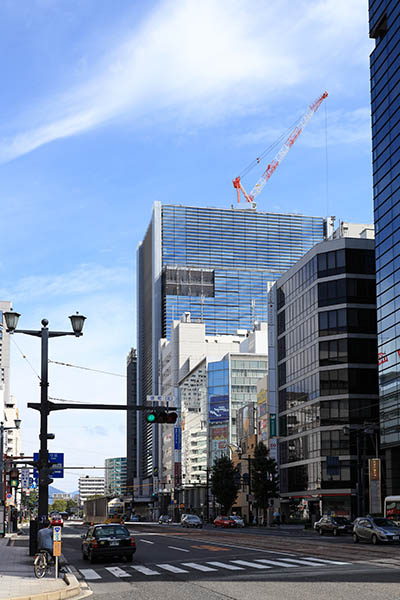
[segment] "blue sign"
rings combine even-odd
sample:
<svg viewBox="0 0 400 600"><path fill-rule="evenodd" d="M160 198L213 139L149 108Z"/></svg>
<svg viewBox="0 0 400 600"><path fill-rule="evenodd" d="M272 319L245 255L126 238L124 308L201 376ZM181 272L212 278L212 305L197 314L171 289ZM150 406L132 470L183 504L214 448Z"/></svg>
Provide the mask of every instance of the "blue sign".
<svg viewBox="0 0 400 600"><path fill-rule="evenodd" d="M225 422L229 420L229 395L216 395L210 397L209 406L209 423Z"/></svg>
<svg viewBox="0 0 400 600"><path fill-rule="evenodd" d="M181 428L179 427L174 427L174 449L177 450L181 450Z"/></svg>
<svg viewBox="0 0 400 600"><path fill-rule="evenodd" d="M52 478L64 478L64 453L48 453L49 460L49 466L52 470L53 467L57 467L48 474ZM34 453L33 456L34 461L38 461L39 457L39 453ZM34 469L34 476L37 481L38 478L38 473L37 469Z"/></svg>

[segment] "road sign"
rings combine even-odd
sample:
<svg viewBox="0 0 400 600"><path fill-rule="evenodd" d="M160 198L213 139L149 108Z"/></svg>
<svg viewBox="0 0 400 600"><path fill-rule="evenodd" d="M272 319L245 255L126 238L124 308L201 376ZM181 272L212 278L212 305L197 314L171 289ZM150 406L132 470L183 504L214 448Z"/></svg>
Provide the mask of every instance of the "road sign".
<svg viewBox="0 0 400 600"><path fill-rule="evenodd" d="M146 399L148 404L149 403L154 402L160 403L163 405L169 404L173 404L174 398L172 395L147 395Z"/></svg>
<svg viewBox="0 0 400 600"><path fill-rule="evenodd" d="M25 491L25 490L29 489L29 478L30 480L29 473L29 468L22 468L21 471L21 489Z"/></svg>
<svg viewBox="0 0 400 600"><path fill-rule="evenodd" d="M49 453L49 464L51 468L56 467L56 469L51 471L48 475L52 478L64 478L64 469L63 471L64 463L64 453ZM39 457L39 453L34 453L33 456L34 461L38 461ZM34 469L34 476L37 481L38 478L38 473L37 469Z"/></svg>
<svg viewBox="0 0 400 600"><path fill-rule="evenodd" d="M56 541L54 542L53 543L53 554L55 557L60 556L61 556L61 541Z"/></svg>
<svg viewBox="0 0 400 600"><path fill-rule="evenodd" d="M61 542L61 532L62 534L61 526L54 526L53 529L53 542Z"/></svg>

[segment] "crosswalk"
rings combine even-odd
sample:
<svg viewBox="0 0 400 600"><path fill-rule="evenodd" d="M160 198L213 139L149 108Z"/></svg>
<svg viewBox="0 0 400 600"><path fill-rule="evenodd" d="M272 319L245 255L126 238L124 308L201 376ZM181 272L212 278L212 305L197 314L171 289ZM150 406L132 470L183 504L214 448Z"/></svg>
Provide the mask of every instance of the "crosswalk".
<svg viewBox="0 0 400 600"><path fill-rule="evenodd" d="M160 563L149 566L141 565L131 565L125 569L118 567L105 567L104 574L108 573L117 578L129 578L138 573L145 576L154 577L167 573L174 574L187 574L192 572L207 574L226 571L245 571L266 570L274 568L293 568L339 566L351 565L351 562L323 559L315 557L304 557L298 558L280 557L275 560L271 559L259 558L244 560L211 561L191 562L182 562L178 564ZM103 578L103 575L94 569L79 569L80 573L85 580L98 580Z"/></svg>

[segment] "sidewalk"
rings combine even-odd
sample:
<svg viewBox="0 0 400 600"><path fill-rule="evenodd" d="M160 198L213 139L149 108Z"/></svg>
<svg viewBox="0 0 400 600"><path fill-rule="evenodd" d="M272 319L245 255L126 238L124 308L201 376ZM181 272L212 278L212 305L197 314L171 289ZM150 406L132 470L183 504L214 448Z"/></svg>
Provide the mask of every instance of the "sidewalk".
<svg viewBox="0 0 400 600"><path fill-rule="evenodd" d="M66 598L76 597L81 594L79 583L72 573L60 574L58 579L49 576L39 579L35 578L33 567L33 557L29 556L29 543L28 536L12 534L0 539L0 600L62 600Z"/></svg>

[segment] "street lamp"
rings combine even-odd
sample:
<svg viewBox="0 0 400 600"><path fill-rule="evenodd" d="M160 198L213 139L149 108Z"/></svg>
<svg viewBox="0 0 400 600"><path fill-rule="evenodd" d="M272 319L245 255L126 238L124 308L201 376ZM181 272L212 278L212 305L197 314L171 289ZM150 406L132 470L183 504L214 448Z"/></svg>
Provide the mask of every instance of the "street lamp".
<svg viewBox="0 0 400 600"><path fill-rule="evenodd" d="M41 321L42 328L39 330L31 330L17 329L18 320L21 315L11 309L3 313L6 325L7 332L11 334L20 333L41 338L41 374L40 383L41 391L40 414L40 447L38 461L39 484L38 489L39 494L38 511L38 517L39 523L43 522L47 519L48 513L48 501L49 467L47 441L49 439L53 439L53 435L48 433L48 425L47 421L49 412L48 399L48 339L54 337L60 337L70 335L77 337L81 336L84 323L86 317L77 313L68 317L70 318L73 331L49 331L48 326L49 322L46 318Z"/></svg>
<svg viewBox="0 0 400 600"><path fill-rule="evenodd" d="M5 427L3 422L0 423L0 506L2 509L0 515L0 534L3 538L5 534L4 528L5 506L5 489L4 482L5 478L4 469L4 431L19 429L21 424L21 419L15 419L14 421L15 427Z"/></svg>

